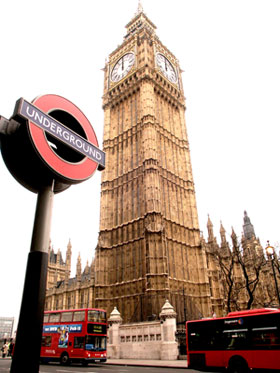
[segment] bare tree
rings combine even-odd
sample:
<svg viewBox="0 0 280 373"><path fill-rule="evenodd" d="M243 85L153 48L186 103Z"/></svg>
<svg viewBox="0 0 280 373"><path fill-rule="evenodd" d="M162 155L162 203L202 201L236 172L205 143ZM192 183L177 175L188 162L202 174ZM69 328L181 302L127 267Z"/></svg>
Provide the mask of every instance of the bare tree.
<svg viewBox="0 0 280 373"><path fill-rule="evenodd" d="M234 265L234 257L235 256L231 255L227 257L222 256L220 252L217 249L214 253L215 258L218 264L219 268L221 272L221 278L223 282L224 294L224 295L226 299L227 311L231 313L231 304L233 299L234 281L233 273Z"/></svg>
<svg viewBox="0 0 280 373"><path fill-rule="evenodd" d="M240 310L241 307L244 308L244 303L240 306L240 294L244 295L242 298L246 304L246 309L250 309L256 300L255 296L257 287L260 282L260 276L263 269L267 262L264 256L257 253L254 247L248 247L242 248L242 245L238 241L236 234L233 231L231 236L232 240L232 249L229 249L226 254L221 252L218 246L215 249L213 253L223 282L224 294L225 301L228 312L235 310ZM263 303L264 306L266 301L262 299L258 299L258 303Z"/></svg>
<svg viewBox="0 0 280 373"><path fill-rule="evenodd" d="M258 284L259 284L261 272L266 264L266 261L264 255L258 255L255 250L249 248L241 250L242 248L236 237L234 231L232 235L233 251L234 255L242 270L244 280L244 284L243 288L245 289L248 298L247 303L247 309L251 308L254 301L254 295Z"/></svg>

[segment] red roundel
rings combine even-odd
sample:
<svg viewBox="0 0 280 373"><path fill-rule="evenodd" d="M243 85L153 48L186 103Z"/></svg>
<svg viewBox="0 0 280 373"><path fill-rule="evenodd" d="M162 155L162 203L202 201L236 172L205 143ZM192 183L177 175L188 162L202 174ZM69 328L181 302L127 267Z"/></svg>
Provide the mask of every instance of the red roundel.
<svg viewBox="0 0 280 373"><path fill-rule="evenodd" d="M87 179L92 176L96 169L98 164L87 157L85 157L79 162L73 163L61 158L50 146L44 130L29 120L29 131L34 144L37 150L42 158L50 168L61 176L67 179L79 182ZM32 104L40 109L47 114L48 114L55 110L60 110L66 112L76 119L82 128L86 136L87 141L98 147L98 143L96 135L90 123L84 114L83 114L78 107L68 100L60 96L50 94L37 97L32 102ZM67 127L67 122L62 124Z"/></svg>

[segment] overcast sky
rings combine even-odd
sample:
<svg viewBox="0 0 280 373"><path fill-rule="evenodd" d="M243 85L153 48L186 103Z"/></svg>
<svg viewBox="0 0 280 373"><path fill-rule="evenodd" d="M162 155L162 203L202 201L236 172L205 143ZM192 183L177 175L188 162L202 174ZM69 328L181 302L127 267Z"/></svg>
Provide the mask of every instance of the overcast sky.
<svg viewBox="0 0 280 373"><path fill-rule="evenodd" d="M280 4L278 0L142 0L144 11L157 27L157 34L162 42L178 58L183 74L183 81L187 107L186 116L199 216L200 228L207 238L206 222L209 214L214 225L215 233L218 237L221 220L230 238L232 225L237 235L241 236L244 209L246 210L263 245L269 240L273 245L280 241L279 224L280 205L279 198L279 162L280 158L279 139L280 109L280 50L279 46L280 28L279 16ZM42 94L58 94L75 103L89 119L102 146L103 124L102 95L103 91L103 70L106 58L123 40L126 25L133 17L137 9L138 0L78 0L10 0L0 2L0 23L1 47L0 72L0 115L8 118L12 115L16 100L22 96L29 101ZM1 293L0 316L18 316L21 300L27 257L29 251L37 196L25 189L14 180L0 157L1 192L0 197L0 279ZM72 266L75 270L77 255L81 253L83 266L93 259L99 227L100 173L96 172L91 179L55 196L51 233L51 239L55 250L60 248L64 255L69 238L73 247Z"/></svg>

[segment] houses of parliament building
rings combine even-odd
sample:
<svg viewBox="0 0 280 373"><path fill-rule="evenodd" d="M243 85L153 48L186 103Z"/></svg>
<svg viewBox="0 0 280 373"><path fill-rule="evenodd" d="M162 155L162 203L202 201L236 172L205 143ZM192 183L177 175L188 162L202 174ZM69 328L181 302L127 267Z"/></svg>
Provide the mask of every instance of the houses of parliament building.
<svg viewBox="0 0 280 373"><path fill-rule="evenodd" d="M237 242L236 235L232 231L232 243L227 242L224 227L220 227L220 240L215 238L210 217L207 225L208 237L204 238L200 233L185 116L186 106L179 63L175 56L158 38L155 24L146 16L140 3L137 12L127 25L123 42L111 53L104 69L104 86L103 99L104 121L103 149L106 153L106 168L102 174L99 236L94 259L82 271L80 255L77 261L75 278L70 276L72 243L68 242L65 261L60 251L56 253L50 245L47 289L45 310L91 307L104 308L110 313L116 306L125 322L138 322L156 319L167 298L177 312L177 322L182 323L188 319L224 315L228 310L243 309L249 304L243 265L238 260L238 253L232 261L233 252L242 252L242 256L247 258L247 273L253 282L254 270L250 263L255 263L257 258L267 261L246 211L244 216L243 235L241 242ZM271 305L277 301L270 294L275 294L270 263L263 263L254 292L252 307ZM228 279L234 280L234 287L229 294Z"/></svg>

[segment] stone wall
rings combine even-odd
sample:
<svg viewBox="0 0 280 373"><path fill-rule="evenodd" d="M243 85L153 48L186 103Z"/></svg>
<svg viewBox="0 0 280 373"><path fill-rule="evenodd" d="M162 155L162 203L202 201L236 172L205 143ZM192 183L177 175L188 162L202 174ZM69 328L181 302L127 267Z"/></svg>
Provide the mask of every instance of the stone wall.
<svg viewBox="0 0 280 373"><path fill-rule="evenodd" d="M173 308L168 301L166 301L159 316L161 320L147 322L127 324L122 324L122 319L120 314L115 307L110 316L109 320L109 327L107 353L108 358L131 359L176 360L178 357L178 344L175 338L176 326L176 314Z"/></svg>

